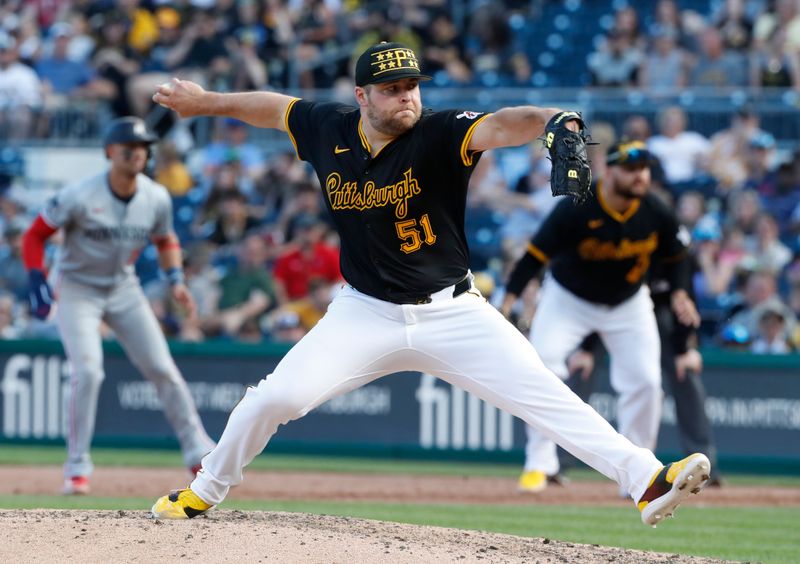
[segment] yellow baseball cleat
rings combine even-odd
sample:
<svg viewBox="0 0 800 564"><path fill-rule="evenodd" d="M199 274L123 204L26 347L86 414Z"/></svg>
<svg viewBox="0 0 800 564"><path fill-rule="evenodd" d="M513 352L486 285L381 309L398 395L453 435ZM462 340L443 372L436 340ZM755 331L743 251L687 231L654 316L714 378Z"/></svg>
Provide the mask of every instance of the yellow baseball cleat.
<svg viewBox="0 0 800 564"><path fill-rule="evenodd" d="M202 514L214 506L209 504L199 498L190 488L183 489L172 491L169 495L159 498L151 509L151 513L155 518L164 519L189 519Z"/></svg>
<svg viewBox="0 0 800 564"><path fill-rule="evenodd" d="M666 465L653 476L648 487L636 505L641 512L641 518L644 523L654 527L666 517L671 517L678 505L684 501L690 494L698 494L707 483L709 479L711 468L708 458L704 454L695 453L679 461Z"/></svg>
<svg viewBox="0 0 800 564"><path fill-rule="evenodd" d="M519 492L530 493L534 493L542 491L547 487L548 479L546 473L538 470L524 471L519 479L517 489Z"/></svg>

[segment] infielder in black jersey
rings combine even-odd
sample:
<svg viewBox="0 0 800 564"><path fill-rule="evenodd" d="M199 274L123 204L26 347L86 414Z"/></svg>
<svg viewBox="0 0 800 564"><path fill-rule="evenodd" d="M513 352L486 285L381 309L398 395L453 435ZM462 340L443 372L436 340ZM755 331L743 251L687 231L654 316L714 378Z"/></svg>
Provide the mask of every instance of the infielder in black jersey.
<svg viewBox="0 0 800 564"><path fill-rule="evenodd" d="M506 315L529 281L547 265L549 269L531 328L530 339L546 366L564 380L568 377L566 359L590 333L598 333L610 354L610 377L612 386L619 394L617 416L619 431L635 444L652 450L656 445L662 402L659 335L646 277L653 260L661 261L671 288L670 305L681 323L694 326L699 325L699 315L687 291L689 282L687 255L688 233L680 227L674 214L655 196L648 193L650 181L650 156L643 143L635 141L620 143L610 148L607 158L607 177L597 183L595 198L580 206L567 199L560 201L532 239L525 254L511 273L501 311ZM546 487L546 477L559 471L556 447L551 438L529 425L525 467L518 486L522 491L537 491Z"/></svg>
<svg viewBox="0 0 800 564"><path fill-rule="evenodd" d="M399 370L429 373L464 389L542 430L586 463L619 482L639 503L644 523L655 525L689 494L703 487L711 465L703 455L694 455L665 469L649 450L634 446L547 370L528 341L486 302L472 283L464 224L468 180L483 150L527 143L541 136L549 119L557 114L564 123L580 117L575 113L529 106L505 108L491 114L460 110L434 112L422 111L419 83L424 80L414 52L398 43L380 43L363 52L356 63L355 107L334 103L316 103L269 92L225 94L207 92L198 85L177 79L159 88L153 100L185 116L205 114L234 117L257 126L286 130L300 157L315 166L326 204L341 237L341 269L346 282L318 324L286 354L274 371L248 392L232 412L217 448L203 459L203 469L189 487L160 498L151 509L155 517L190 518L221 502L231 487L241 482L243 468L262 450L280 425L303 416L317 405Z"/></svg>

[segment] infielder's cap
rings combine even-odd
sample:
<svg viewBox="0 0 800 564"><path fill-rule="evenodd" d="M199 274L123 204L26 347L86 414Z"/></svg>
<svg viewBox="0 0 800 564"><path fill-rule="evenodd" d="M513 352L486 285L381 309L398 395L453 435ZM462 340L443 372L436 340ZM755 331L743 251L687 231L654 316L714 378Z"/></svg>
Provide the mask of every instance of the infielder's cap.
<svg viewBox="0 0 800 564"><path fill-rule="evenodd" d="M113 144L142 143L150 144L158 141L158 137L150 132L148 130L144 121L137 117L129 116L113 120L109 125L103 138L103 145L106 146Z"/></svg>
<svg viewBox="0 0 800 564"><path fill-rule="evenodd" d="M625 140L613 145L609 149L607 153L606 162L609 165L651 164L652 160L651 154L644 143L640 141L629 141Z"/></svg>
<svg viewBox="0 0 800 564"><path fill-rule="evenodd" d="M428 80L432 78L420 73L419 63L415 54L410 48L402 44L394 42L382 42L369 48L358 58L355 69L355 85L362 87L369 84L383 83L406 78L416 78L422 80Z"/></svg>

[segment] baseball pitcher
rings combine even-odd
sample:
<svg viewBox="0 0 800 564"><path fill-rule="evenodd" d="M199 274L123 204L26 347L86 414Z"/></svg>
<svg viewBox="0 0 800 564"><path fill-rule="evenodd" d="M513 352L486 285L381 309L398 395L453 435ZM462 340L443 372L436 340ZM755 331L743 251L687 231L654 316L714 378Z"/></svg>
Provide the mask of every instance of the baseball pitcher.
<svg viewBox="0 0 800 564"><path fill-rule="evenodd" d="M655 525L692 491L700 491L710 467L704 455L694 455L664 468L649 450L635 446L616 431L543 365L531 344L486 301L472 283L464 224L468 180L482 152L493 148L528 143L544 133L549 120L554 125L551 150L565 159L557 189L588 191L588 166L579 144L580 115L532 106L505 108L493 113L458 110L435 112L422 110L419 83L429 78L421 74L415 52L400 43L381 43L368 48L357 60L355 96L358 108L338 103L317 103L270 92L220 94L206 91L196 84L176 79L158 88L153 100L185 116L202 114L235 117L251 124L286 131L300 158L312 163L320 180L326 205L341 236L341 271L347 283L317 325L287 353L274 371L248 392L232 412L218 446L203 459L203 468L189 487L158 499L151 510L156 517L186 519L203 513L223 500L231 487L241 483L243 468L262 451L279 426L301 417L322 403L399 370L429 373L468 391L536 427L625 488L639 502L644 522Z"/></svg>

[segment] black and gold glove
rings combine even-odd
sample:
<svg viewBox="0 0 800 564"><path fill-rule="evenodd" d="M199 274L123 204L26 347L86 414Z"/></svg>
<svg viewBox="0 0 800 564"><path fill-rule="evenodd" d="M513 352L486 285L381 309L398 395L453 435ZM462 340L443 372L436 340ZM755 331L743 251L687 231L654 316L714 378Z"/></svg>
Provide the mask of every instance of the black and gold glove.
<svg viewBox="0 0 800 564"><path fill-rule="evenodd" d="M553 116L546 125L544 141L549 153L552 164L550 183L553 196L568 195L577 203L582 203L586 201L591 193L592 176L587 153L587 146L590 142L590 138L580 114L572 111L564 111ZM567 128L566 124L574 119L579 125L579 131L575 132Z"/></svg>

